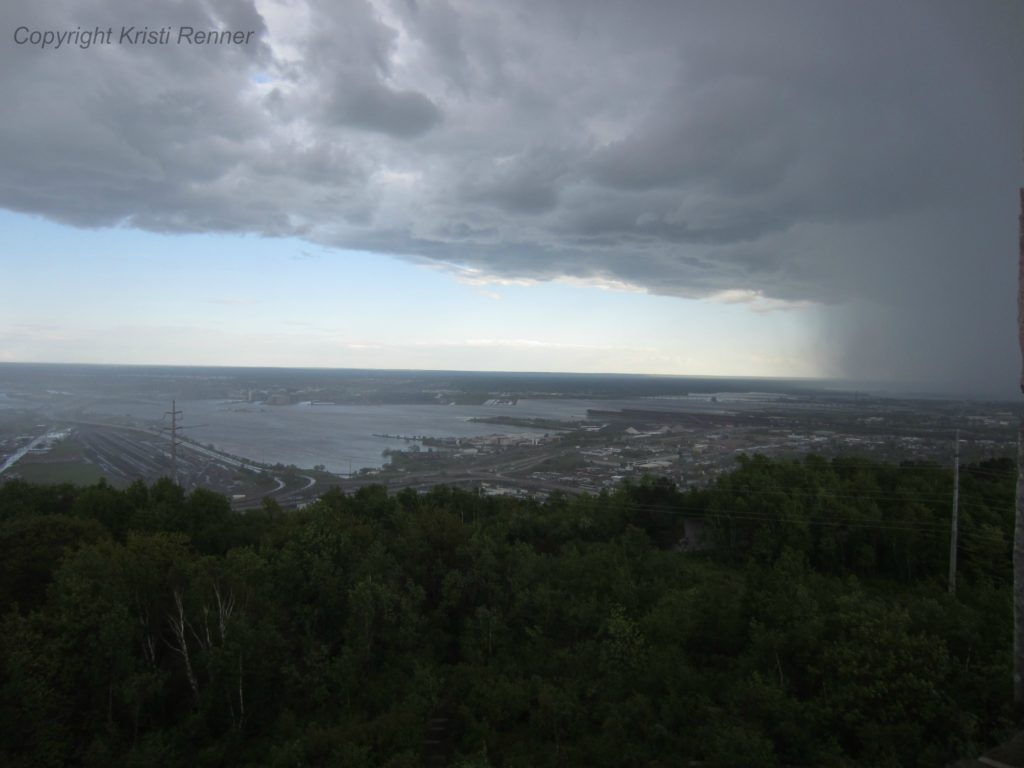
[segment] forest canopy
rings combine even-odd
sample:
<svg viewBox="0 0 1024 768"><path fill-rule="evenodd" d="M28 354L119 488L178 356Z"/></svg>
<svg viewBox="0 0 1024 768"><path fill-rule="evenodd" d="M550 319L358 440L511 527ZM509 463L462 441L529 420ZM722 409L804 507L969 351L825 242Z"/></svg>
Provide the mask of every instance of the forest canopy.
<svg viewBox="0 0 1024 768"><path fill-rule="evenodd" d="M259 511L237 514L224 497L201 489L187 494L169 480L127 487L36 486L13 480L0 485L0 723L0 762L6 765L404 766L678 766L941 765L996 744L1012 727L1011 551L1015 464L1004 459L961 468L958 591L947 594L952 471L935 465L882 465L859 459L772 460L753 455L706 488L686 490L652 477L597 495L518 501L440 486L424 494L368 486L349 496L337 488L303 511L284 512L270 501Z"/></svg>

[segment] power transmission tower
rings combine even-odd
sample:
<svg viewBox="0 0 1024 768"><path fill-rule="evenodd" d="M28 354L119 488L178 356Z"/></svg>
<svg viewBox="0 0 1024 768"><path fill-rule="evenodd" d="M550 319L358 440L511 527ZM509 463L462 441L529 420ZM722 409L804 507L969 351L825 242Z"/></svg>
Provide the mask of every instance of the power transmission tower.
<svg viewBox="0 0 1024 768"><path fill-rule="evenodd" d="M164 413L164 418L171 416L171 426L161 428L161 432L169 432L171 444L171 461L172 467L171 472L173 483L180 485L179 481L177 448L180 441L180 434L183 430L209 426L206 424L199 424L185 425L181 424L179 420L183 413L182 411L176 408L176 401L172 400L172 409ZM189 473L189 485L193 484L191 478L193 473Z"/></svg>
<svg viewBox="0 0 1024 768"><path fill-rule="evenodd" d="M958 528L958 505L959 483L959 432L957 429L955 439L954 462L954 481L952 515L951 529L948 584L949 594L955 596L956 588L957 550Z"/></svg>
<svg viewBox="0 0 1024 768"><path fill-rule="evenodd" d="M170 437L171 445L172 479L175 484L178 484L177 461L177 434L180 428L177 422L177 417L182 415L182 411L176 409L176 401L172 400L172 408L170 412L165 412L165 416L170 414L171 418Z"/></svg>

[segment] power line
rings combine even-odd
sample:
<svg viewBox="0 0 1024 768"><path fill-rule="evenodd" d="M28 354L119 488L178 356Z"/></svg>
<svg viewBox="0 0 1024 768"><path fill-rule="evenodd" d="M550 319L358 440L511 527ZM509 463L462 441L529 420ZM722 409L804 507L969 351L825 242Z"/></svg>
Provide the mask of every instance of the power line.
<svg viewBox="0 0 1024 768"><path fill-rule="evenodd" d="M761 490L738 488L727 488L711 487L713 488L698 489L698 492L746 495L780 495L789 497L836 500L841 499L866 499L882 501L918 501L928 503L941 503L948 499L944 496L914 496L911 492L907 495L885 495L856 493L858 494L824 494L784 490Z"/></svg>
<svg viewBox="0 0 1024 768"><path fill-rule="evenodd" d="M913 463L897 464L871 460L858 456L838 456L831 459L822 459L821 463L816 462L812 463L798 458L769 457L764 454L753 453L747 456L764 456L772 461L774 465L765 467L772 473L787 470L793 468L820 472L824 471L839 475L860 470L872 470L922 472L927 471L946 473L950 471L949 467L938 464L931 461L918 464ZM1016 478L1016 472L1001 472L989 469L983 469L976 463L964 466L963 471L974 474L1005 478ZM981 461L996 461L1007 457L993 457Z"/></svg>
<svg viewBox="0 0 1024 768"><path fill-rule="evenodd" d="M636 512L652 512L673 515L685 515L689 513L707 518L722 517L745 521L785 524L825 525L839 527L885 529L927 533L942 533L948 530L947 524L940 521L933 522L908 520L868 520L843 517L822 518L799 515L782 516L768 511L728 509L679 505L668 506L618 503L614 507L620 510ZM984 538L995 541L1005 539L969 530L960 535L976 538Z"/></svg>

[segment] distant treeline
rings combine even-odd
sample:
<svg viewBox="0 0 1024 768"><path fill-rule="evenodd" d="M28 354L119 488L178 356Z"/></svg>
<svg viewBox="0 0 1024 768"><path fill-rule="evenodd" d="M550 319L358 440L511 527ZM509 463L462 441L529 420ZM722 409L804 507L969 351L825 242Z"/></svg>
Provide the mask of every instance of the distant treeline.
<svg viewBox="0 0 1024 768"><path fill-rule="evenodd" d="M678 766L697 761L702 766L941 765L997 744L1012 727L1011 550L1015 465L1005 459L962 469L959 585L955 599L946 593L952 471L933 465L881 465L857 459L782 461L746 457L709 489L681 491L665 480L646 479L597 496L551 497L545 503L488 497L444 487L422 494L367 487L350 496L334 489L302 512L284 513L271 502L245 516L232 512L226 498L200 489L188 495L167 479L148 487L0 485L0 764L11 766ZM688 521L703 520L706 550L676 552Z"/></svg>

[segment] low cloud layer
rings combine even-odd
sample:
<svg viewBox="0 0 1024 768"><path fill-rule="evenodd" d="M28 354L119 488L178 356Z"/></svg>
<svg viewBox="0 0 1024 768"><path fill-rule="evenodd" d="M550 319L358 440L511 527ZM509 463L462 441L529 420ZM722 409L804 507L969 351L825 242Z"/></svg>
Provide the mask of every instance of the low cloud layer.
<svg viewBox="0 0 1024 768"><path fill-rule="evenodd" d="M592 280L681 297L748 302L765 310L811 302L835 307L821 330L821 366L839 375L930 382L937 388L1012 393L1019 363L1015 346L1016 212L1024 121L1024 6L1014 0L984 2L661 2L386 0L181 0L157 4L91 0L39 3L15 0L0 46L0 206L80 227L127 226L162 232L252 232L439 262L495 280ZM184 25L258 31L252 46L103 46L47 50L13 43L13 29Z"/></svg>

